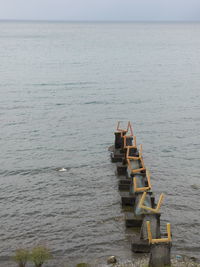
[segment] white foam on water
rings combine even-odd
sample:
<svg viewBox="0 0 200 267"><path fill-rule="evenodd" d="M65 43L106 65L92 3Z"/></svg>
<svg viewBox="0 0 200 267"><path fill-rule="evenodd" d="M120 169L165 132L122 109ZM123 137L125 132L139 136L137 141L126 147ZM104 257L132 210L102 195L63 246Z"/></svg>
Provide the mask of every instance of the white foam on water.
<svg viewBox="0 0 200 267"><path fill-rule="evenodd" d="M63 168L62 168L57 171L62 172L68 171L66 170L68 169Z"/></svg>

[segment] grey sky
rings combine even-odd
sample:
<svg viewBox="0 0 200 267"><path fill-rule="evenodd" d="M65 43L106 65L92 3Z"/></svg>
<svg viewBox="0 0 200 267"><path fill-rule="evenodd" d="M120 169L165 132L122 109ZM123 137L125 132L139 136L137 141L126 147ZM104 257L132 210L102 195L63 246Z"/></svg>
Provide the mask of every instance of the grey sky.
<svg viewBox="0 0 200 267"><path fill-rule="evenodd" d="M58 20L132 20L141 21L148 20L200 20L200 0L0 0L0 19L19 19Z"/></svg>

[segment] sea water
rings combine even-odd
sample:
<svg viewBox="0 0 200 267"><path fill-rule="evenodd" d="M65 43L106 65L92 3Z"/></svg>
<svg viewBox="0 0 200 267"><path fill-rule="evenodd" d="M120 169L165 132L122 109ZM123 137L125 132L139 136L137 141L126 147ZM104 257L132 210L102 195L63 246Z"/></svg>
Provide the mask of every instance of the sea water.
<svg viewBox="0 0 200 267"><path fill-rule="evenodd" d="M151 173L151 181L157 200L162 192L166 195L162 206L161 227L165 233L167 221L171 223L173 238L172 253L199 257L200 200L200 174L199 170L200 150L199 134L200 130L200 23L85 23L21 22L0 22L0 168L0 265L3 267L17 248L34 246L40 244L47 246L58 261L72 263L114 255L124 258L136 257L130 252L130 236L139 234L125 230L123 212L121 208L115 164L111 164L107 148L114 143L114 132L117 120L132 121L138 144L143 143L144 161ZM66 170L60 172L61 167Z"/></svg>

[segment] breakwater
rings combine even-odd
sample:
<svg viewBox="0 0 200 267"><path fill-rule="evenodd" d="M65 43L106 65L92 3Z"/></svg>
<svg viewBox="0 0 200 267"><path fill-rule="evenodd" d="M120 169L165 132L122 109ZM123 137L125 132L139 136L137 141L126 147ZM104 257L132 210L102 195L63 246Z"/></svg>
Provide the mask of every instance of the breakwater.
<svg viewBox="0 0 200 267"><path fill-rule="evenodd" d="M167 223L166 230L166 234L162 234L160 227L161 222L160 219L161 215L160 210L162 202L165 194L161 194L156 205L155 199L150 178L150 174L145 165L142 150L142 144L138 150L135 134L134 136L131 123L129 121L126 129L120 128L120 122L118 122L115 134L115 141L113 146L108 149L111 151L111 161L117 163L116 172L119 179L119 189L121 192L121 202L124 209L126 227L140 228L140 233L137 238L135 236L131 242L131 249L133 252L148 253L150 252L149 266L155 267L158 266L171 266L171 247L172 243L171 232L171 227L169 223Z"/></svg>

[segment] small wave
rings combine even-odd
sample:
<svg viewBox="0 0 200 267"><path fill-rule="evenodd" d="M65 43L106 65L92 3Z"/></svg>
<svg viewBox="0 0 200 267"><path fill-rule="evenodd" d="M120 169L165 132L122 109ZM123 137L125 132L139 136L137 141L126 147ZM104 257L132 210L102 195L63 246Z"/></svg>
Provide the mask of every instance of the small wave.
<svg viewBox="0 0 200 267"><path fill-rule="evenodd" d="M5 126L10 126L23 125L26 123L24 122L11 122L4 125Z"/></svg>
<svg viewBox="0 0 200 267"><path fill-rule="evenodd" d="M171 150L167 149L162 149L164 150L160 150L165 153L169 153L172 152Z"/></svg>
<svg viewBox="0 0 200 267"><path fill-rule="evenodd" d="M91 102L87 102L83 103L86 105L95 104L108 104L106 102L100 101L89 101Z"/></svg>
<svg viewBox="0 0 200 267"><path fill-rule="evenodd" d="M75 169L87 167L89 166L85 164L81 164L81 165L70 166L64 167L66 166L62 167L64 166L56 167L46 167L31 169L27 169L9 170L0 170L0 175L5 176L9 176L22 175L26 176L27 175L35 175L43 173L49 173L54 171L58 172L59 170L64 169L60 172L64 171L68 171L72 169Z"/></svg>
<svg viewBox="0 0 200 267"><path fill-rule="evenodd" d="M34 107L34 106L20 105L15 105L17 106L7 107L9 106L3 107L4 106L0 107L0 110L7 110L5 111L12 110L16 110L21 109L19 110L23 109L21 110L26 109L33 109Z"/></svg>
<svg viewBox="0 0 200 267"><path fill-rule="evenodd" d="M124 215L119 215L121 216L111 217L106 219L102 219L104 220L99 221L99 224L103 224L111 221L121 222L124 221Z"/></svg>
<svg viewBox="0 0 200 267"><path fill-rule="evenodd" d="M57 103L56 106L62 106L66 105L66 103Z"/></svg>
<svg viewBox="0 0 200 267"><path fill-rule="evenodd" d="M10 170L12 171L8 170L6 170L0 171L0 175L8 176L23 175L34 175L42 173L46 173L50 172L54 170L54 171L57 169L50 167L42 167L44 168L28 169Z"/></svg>
<svg viewBox="0 0 200 267"><path fill-rule="evenodd" d="M58 82L52 83L43 83L29 84L27 85L40 86L45 86L43 87L48 86L75 86L82 85L86 85L97 84L93 82L88 82L84 81L86 82L66 82L62 83Z"/></svg>

